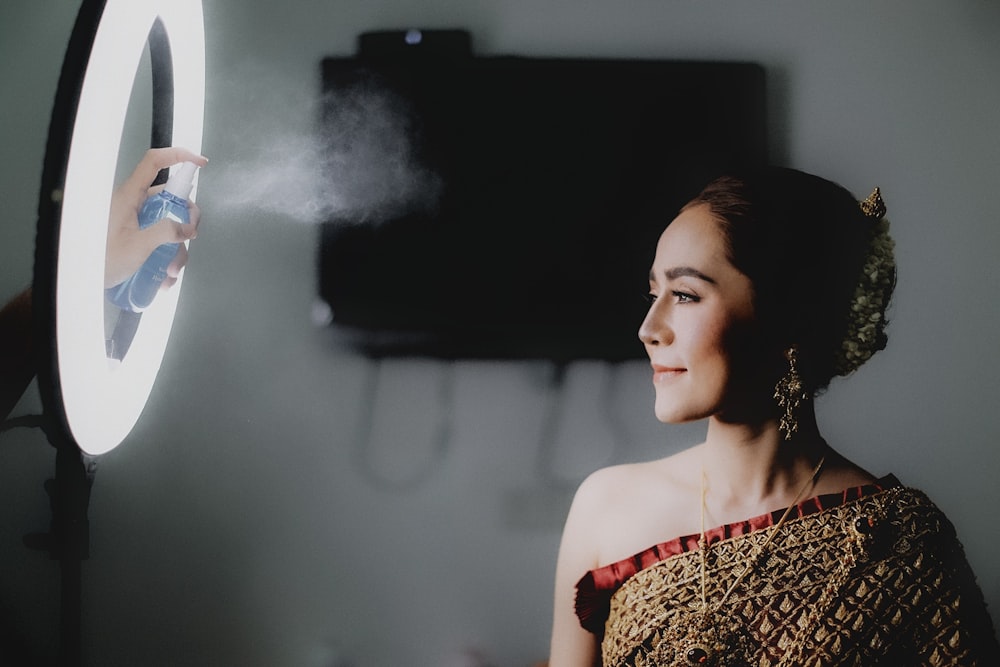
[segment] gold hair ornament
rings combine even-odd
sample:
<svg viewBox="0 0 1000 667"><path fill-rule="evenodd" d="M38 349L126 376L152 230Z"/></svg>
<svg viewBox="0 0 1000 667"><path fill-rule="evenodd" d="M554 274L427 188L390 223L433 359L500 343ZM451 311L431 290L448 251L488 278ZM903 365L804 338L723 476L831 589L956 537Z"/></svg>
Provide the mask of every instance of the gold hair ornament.
<svg viewBox="0 0 1000 667"><path fill-rule="evenodd" d="M859 203L861 209L865 216L878 221L886 215L887 209L881 196L880 189L876 186L870 195L864 200Z"/></svg>

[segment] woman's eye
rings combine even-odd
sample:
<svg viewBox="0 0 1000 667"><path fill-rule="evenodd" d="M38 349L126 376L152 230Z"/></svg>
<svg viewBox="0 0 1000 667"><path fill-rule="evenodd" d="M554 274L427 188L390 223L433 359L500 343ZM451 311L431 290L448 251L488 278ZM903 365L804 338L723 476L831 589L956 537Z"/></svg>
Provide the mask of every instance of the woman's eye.
<svg viewBox="0 0 1000 667"><path fill-rule="evenodd" d="M672 294L676 299L678 303L696 303L701 300L698 296L688 293L677 291L673 291Z"/></svg>
<svg viewBox="0 0 1000 667"><path fill-rule="evenodd" d="M649 293L643 296L643 297L645 301L649 304L651 304L655 302L658 297L655 293Z"/></svg>

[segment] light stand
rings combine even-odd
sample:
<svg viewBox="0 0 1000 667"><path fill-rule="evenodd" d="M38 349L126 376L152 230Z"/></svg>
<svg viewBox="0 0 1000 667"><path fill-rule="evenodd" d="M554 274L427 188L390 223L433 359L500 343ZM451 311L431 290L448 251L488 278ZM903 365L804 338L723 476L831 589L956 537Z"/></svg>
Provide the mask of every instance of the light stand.
<svg viewBox="0 0 1000 667"><path fill-rule="evenodd" d="M43 429L56 451L55 478L46 483L52 511L51 533L38 539L26 538L29 545L44 549L60 562L61 580L59 636L59 665L83 665L82 598L82 562L90 557L89 502L99 456L117 446L131 431L145 405L160 365L176 308L181 279L140 315L128 313L117 331L120 354L109 360L104 326L103 285L107 223L125 116L139 60L148 43L153 83L151 147L178 145L200 153L204 105L204 31L201 0L83 0L69 41L52 112L41 185L32 296L38 346L38 383L44 411Z"/></svg>

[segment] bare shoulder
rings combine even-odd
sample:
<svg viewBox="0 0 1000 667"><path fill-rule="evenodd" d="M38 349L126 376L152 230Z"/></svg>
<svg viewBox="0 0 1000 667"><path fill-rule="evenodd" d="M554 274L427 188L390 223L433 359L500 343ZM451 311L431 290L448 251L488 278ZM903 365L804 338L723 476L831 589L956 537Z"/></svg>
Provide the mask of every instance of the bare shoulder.
<svg viewBox="0 0 1000 667"><path fill-rule="evenodd" d="M628 464L604 468L589 475L578 487L564 527L557 561L554 600L553 628L550 653L550 665L582 665L599 664L598 648L595 636L584 630L575 614L576 584L590 571L606 563L608 545L617 543L619 530L616 519L636 498L636 487L645 485L643 481L649 474L650 464Z"/></svg>
<svg viewBox="0 0 1000 667"><path fill-rule="evenodd" d="M682 485L685 451L670 457L647 462L622 464L599 469L587 477L578 488L574 501L575 506L595 519L608 514L616 514L620 508L633 506L643 501L662 500L675 494Z"/></svg>
<svg viewBox="0 0 1000 667"><path fill-rule="evenodd" d="M626 501L637 491L636 484L646 482L659 461L652 462L623 464L606 467L593 472L580 484L575 495L574 504L594 512L603 513L612 505Z"/></svg>
<svg viewBox="0 0 1000 667"><path fill-rule="evenodd" d="M831 449L827 455L822 474L818 480L816 494L837 493L846 489L874 483L877 479L874 475L848 459L839 453Z"/></svg>
<svg viewBox="0 0 1000 667"><path fill-rule="evenodd" d="M586 531L596 566L622 560L658 543L696 530L699 468L689 449L669 457L648 462L617 465L601 469L591 474L578 488L571 511L571 520Z"/></svg>

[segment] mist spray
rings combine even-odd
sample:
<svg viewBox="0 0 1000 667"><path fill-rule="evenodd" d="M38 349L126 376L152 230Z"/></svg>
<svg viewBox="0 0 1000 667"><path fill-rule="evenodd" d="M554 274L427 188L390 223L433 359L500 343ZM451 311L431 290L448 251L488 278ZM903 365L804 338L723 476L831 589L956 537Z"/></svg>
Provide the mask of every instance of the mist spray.
<svg viewBox="0 0 1000 667"><path fill-rule="evenodd" d="M146 260L137 272L120 284L106 290L107 299L123 310L140 313L151 304L166 276L166 269L177 254L180 243L166 243L157 247ZM188 201L197 167L194 163L184 162L170 176L163 190L147 199L138 212L139 229L143 229L165 218L186 224L190 223Z"/></svg>

